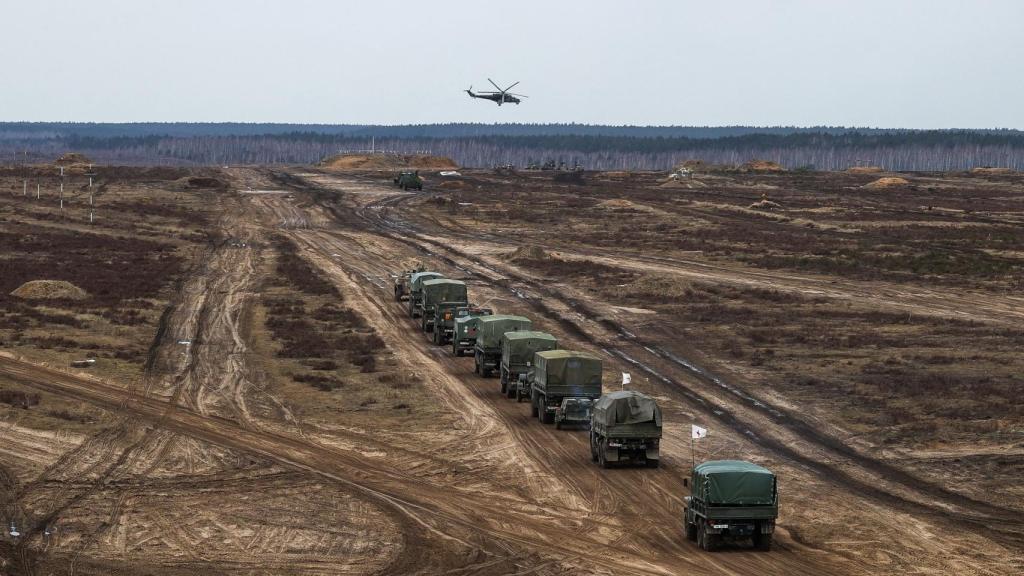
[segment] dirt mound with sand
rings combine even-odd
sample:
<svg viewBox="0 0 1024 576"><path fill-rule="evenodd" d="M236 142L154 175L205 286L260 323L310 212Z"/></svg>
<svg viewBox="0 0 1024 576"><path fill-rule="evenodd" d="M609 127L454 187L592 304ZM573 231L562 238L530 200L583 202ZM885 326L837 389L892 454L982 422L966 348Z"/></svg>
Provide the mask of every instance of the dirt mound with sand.
<svg viewBox="0 0 1024 576"><path fill-rule="evenodd" d="M190 176L175 180L175 184L178 188L192 190L206 189L207 190L224 190L229 187L228 183L218 178L205 176Z"/></svg>
<svg viewBox="0 0 1024 576"><path fill-rule="evenodd" d="M856 174L866 174L879 173L884 170L880 167L876 166L855 166L849 167L846 171L847 173Z"/></svg>
<svg viewBox="0 0 1024 576"><path fill-rule="evenodd" d="M58 299L81 300L89 297L87 292L67 281L45 280L34 280L23 284L9 294L13 296L25 299Z"/></svg>
<svg viewBox="0 0 1024 576"><path fill-rule="evenodd" d="M59 166L66 166L80 164L88 165L94 163L90 159L82 154L70 152L64 154L55 160L55 164Z"/></svg>
<svg viewBox="0 0 1024 576"><path fill-rule="evenodd" d="M970 170L970 174L987 175L1005 175L1014 173L1013 169L1002 167L977 167Z"/></svg>
<svg viewBox="0 0 1024 576"><path fill-rule="evenodd" d="M883 177L865 185L864 188L873 189L884 189L911 185L909 180L899 177Z"/></svg>
<svg viewBox="0 0 1024 576"><path fill-rule="evenodd" d="M340 154L326 159L319 163L321 167L332 170L397 170L406 169L429 170L448 170L457 169L458 165L449 158L438 156L413 154L409 155L391 154Z"/></svg>
<svg viewBox="0 0 1024 576"><path fill-rule="evenodd" d="M436 189L447 190L461 190L467 187L466 182L459 180L446 180L435 186Z"/></svg>
<svg viewBox="0 0 1024 576"><path fill-rule="evenodd" d="M738 168L742 171L753 172L765 172L769 173L776 172L785 172L786 170L783 166L775 162L764 160L759 160L755 159L745 163Z"/></svg>
<svg viewBox="0 0 1024 576"><path fill-rule="evenodd" d="M552 257L539 246L521 246L508 255L512 261L527 262L534 262L540 260L546 260Z"/></svg>

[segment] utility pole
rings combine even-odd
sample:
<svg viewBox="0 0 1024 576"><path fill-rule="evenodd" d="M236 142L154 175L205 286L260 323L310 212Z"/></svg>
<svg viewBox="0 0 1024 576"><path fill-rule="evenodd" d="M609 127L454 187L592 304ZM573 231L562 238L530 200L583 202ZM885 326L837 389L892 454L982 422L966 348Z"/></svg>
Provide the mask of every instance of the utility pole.
<svg viewBox="0 0 1024 576"><path fill-rule="evenodd" d="M26 178L23 182L23 196L27 196L27 180Z"/></svg>

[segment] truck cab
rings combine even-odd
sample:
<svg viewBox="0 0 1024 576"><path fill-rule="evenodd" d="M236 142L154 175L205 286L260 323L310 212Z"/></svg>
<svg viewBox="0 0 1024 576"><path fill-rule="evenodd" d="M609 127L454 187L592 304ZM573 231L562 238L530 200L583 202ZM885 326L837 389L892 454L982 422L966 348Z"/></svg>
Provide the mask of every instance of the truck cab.
<svg viewBox="0 0 1024 576"><path fill-rule="evenodd" d="M778 510L778 489L776 476L767 469L749 462L730 460L704 462L694 467L691 478L683 483L691 487L691 495L685 498L684 523L687 538L696 542L701 549L709 552L718 549L724 541L750 540L757 550L770 551Z"/></svg>
<svg viewBox="0 0 1024 576"><path fill-rule="evenodd" d="M481 317L494 315L492 309L470 305L457 309L453 325L452 344L452 352L454 356L462 356L467 352L473 351L476 341L478 326L478 322Z"/></svg>

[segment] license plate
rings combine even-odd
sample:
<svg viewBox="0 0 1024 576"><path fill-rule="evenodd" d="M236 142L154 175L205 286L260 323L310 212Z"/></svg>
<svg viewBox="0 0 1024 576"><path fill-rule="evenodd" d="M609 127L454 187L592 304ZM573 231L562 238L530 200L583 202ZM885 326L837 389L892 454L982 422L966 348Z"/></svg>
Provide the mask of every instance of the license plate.
<svg viewBox="0 0 1024 576"><path fill-rule="evenodd" d="M728 529L730 525L726 524L716 524L711 526L715 529Z"/></svg>

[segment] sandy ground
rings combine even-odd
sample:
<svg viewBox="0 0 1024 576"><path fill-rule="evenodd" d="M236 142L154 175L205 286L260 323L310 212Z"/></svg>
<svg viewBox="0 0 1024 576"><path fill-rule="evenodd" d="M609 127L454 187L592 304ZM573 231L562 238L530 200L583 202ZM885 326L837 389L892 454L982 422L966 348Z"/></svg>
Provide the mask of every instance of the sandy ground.
<svg viewBox="0 0 1024 576"><path fill-rule="evenodd" d="M115 425L91 436L34 430L6 423L0 462L15 495L7 506L28 523L24 538L0 546L1 569L19 573L148 573L235 572L277 574L879 574L1008 574L1024 567L1020 515L987 502L960 497L939 484L924 482L836 440L828 423L806 416L782 399L757 397L680 356L673 343L640 333L631 323L646 315L619 309L568 286L552 290L530 274L502 263L509 244L481 236L457 243L446 228L424 229L402 210L409 196L385 184L355 176L232 170L235 188L290 192L231 196L219 225L228 241L211 247L165 316L144 382L128 384L50 368L8 355L0 355L0 382L13 382L94 405L116 416ZM565 346L590 349L606 357L607 384L619 370L634 372L638 388L657 396L667 417L662 469L599 469L589 461L586 432L553 430L530 419L528 407L501 396L497 380L474 376L471 361L430 345L391 296L392 275L404 263L417 260L469 283L472 299L500 310L527 314ZM271 233L284 234L298 245L300 254L337 287L386 342L398 365L417 374L452 425L442 430L402 429L383 416L375 429L303 422L252 356L250 315ZM761 554L737 546L717 554L703 553L681 535L682 479L690 470L689 424L706 424L713 430L697 457L743 457L768 465L781 475L783 508L774 552ZM990 317L1020 312L1008 301L950 303L940 294L896 294L868 286L828 286L794 275L770 273L755 277L698 263L604 256L618 264L800 290L832 290L838 297L873 298L879 306L913 307Z"/></svg>

